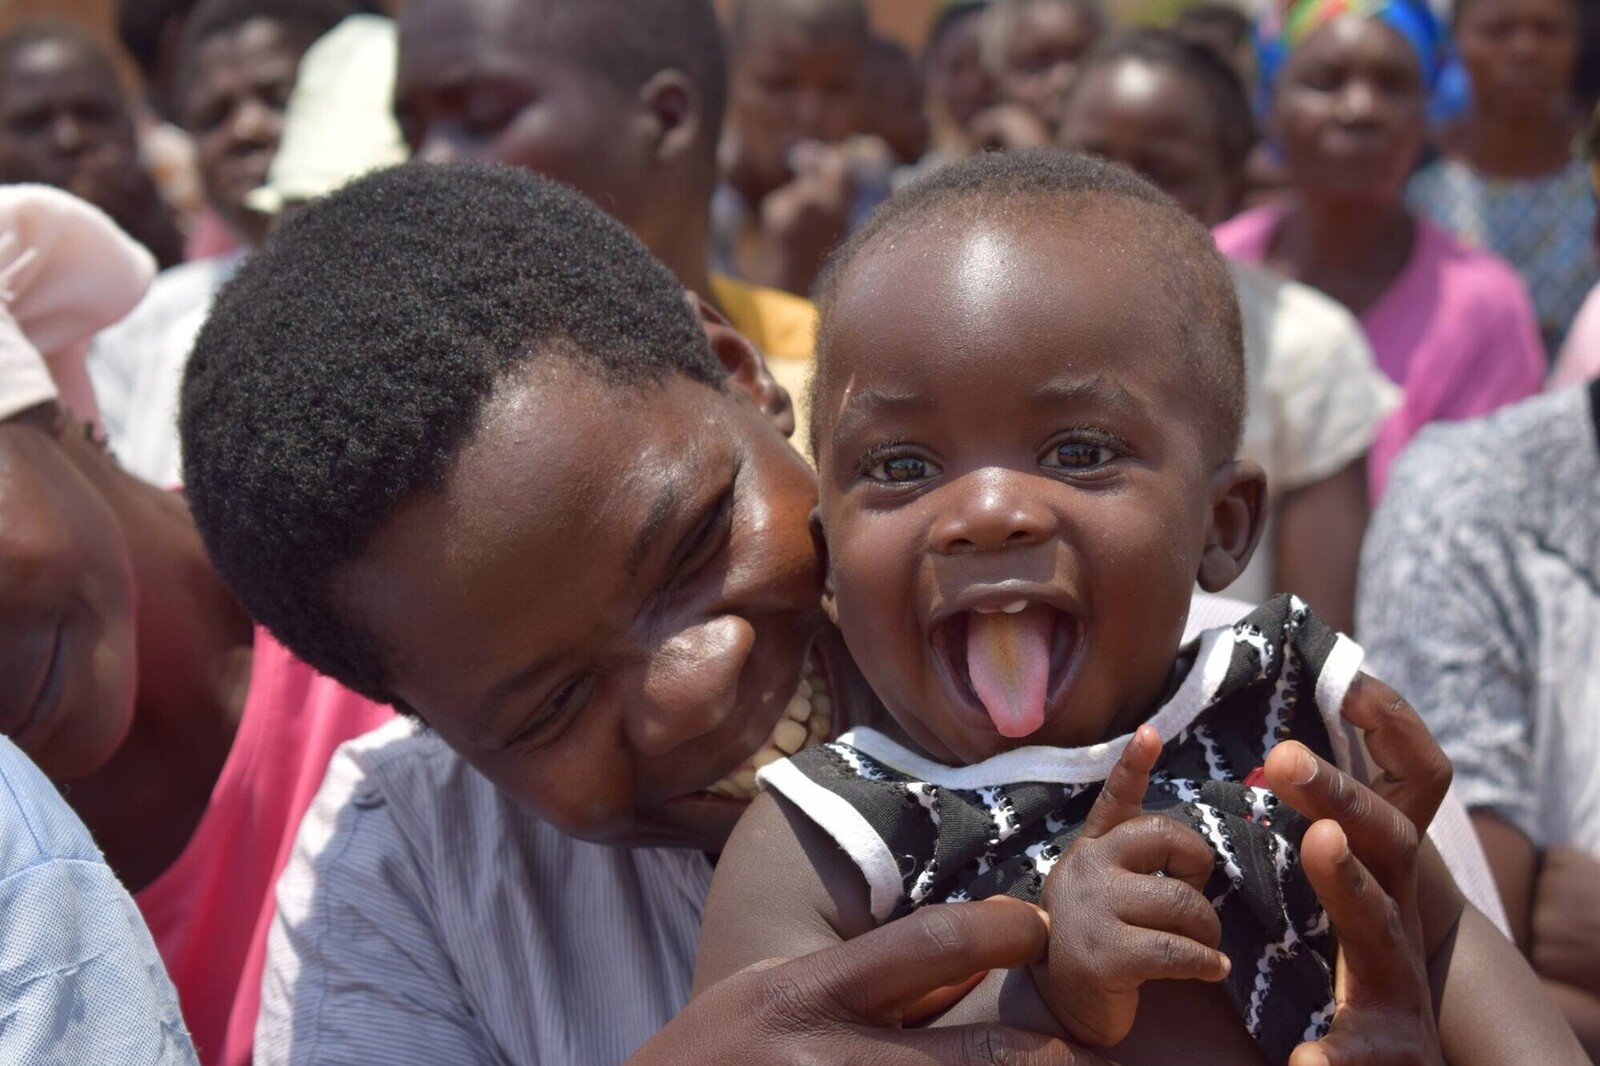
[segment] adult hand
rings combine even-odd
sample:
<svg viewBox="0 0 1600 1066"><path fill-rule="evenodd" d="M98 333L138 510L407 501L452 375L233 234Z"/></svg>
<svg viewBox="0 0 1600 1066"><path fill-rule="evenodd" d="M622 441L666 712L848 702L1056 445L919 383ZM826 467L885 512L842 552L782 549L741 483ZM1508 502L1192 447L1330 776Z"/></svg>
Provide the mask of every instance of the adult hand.
<svg viewBox="0 0 1600 1066"><path fill-rule="evenodd" d="M1443 800L1450 781L1449 764L1409 704L1380 682L1362 675L1352 687L1343 710L1345 719L1363 730L1378 773L1369 788L1294 741L1277 746L1269 756L1264 769L1269 785L1283 801L1314 821L1301 845L1304 870L1328 913L1340 943L1332 1029L1322 1040L1300 1046L1290 1059L1291 1066L1377 1066L1443 1063L1428 976L1430 950L1417 901L1422 833Z"/></svg>
<svg viewBox="0 0 1600 1066"><path fill-rule="evenodd" d="M1071 1048L1060 1040L992 1024L940 1029L901 1029L907 1007L939 988L964 981L977 972L1028 964L1044 956L1049 935L1043 913L1022 902L1005 899L979 903L929 907L844 943L801 958L760 962L707 989L627 1063L631 1066L677 1066L688 1061L716 1066L778 1066L832 1062L869 1066L931 1066L936 1063L1005 1064L1009 1066L1113 1066L1095 1054Z"/></svg>
<svg viewBox="0 0 1600 1066"><path fill-rule="evenodd" d="M1125 1039L1133 1027L1142 985L1154 979L1220 981L1229 974L1230 960L1218 950L1222 925L1202 891L1213 870L1213 854L1201 835L1173 819L1144 813L1143 804L1151 771L1163 748L1155 728L1145 725L1136 730L1105 783L1078 836L1046 877L1041 900L1051 921L1048 959L1034 967L1036 984L1050 1012L1073 1039L1095 1046L1112 1046Z"/></svg>
<svg viewBox="0 0 1600 1066"><path fill-rule="evenodd" d="M1583 850L1560 845L1546 850L1535 888L1531 958L1537 972L1600 997L1600 862Z"/></svg>

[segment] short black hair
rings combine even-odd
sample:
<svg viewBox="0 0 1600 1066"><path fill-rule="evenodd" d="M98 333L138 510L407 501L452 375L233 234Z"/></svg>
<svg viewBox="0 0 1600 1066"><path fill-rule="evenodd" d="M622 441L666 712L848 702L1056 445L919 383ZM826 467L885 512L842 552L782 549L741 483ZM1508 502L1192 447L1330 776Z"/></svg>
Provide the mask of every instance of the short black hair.
<svg viewBox="0 0 1600 1066"><path fill-rule="evenodd" d="M871 36L870 16L864 0L736 0L731 16L729 34L736 53L745 45L751 27L765 19L779 19L793 22L809 32L821 34L839 34L860 40L864 46L869 44Z"/></svg>
<svg viewBox="0 0 1600 1066"><path fill-rule="evenodd" d="M999 74L1005 61L1005 53L1020 17L1028 9L1036 6L1051 5L1072 9L1096 36L1104 32L1109 23L1100 0L990 0L980 32L980 51L985 67L993 74Z"/></svg>
<svg viewBox="0 0 1600 1066"><path fill-rule="evenodd" d="M1248 96L1237 72L1208 46L1182 36L1173 31L1146 27L1123 31L1101 42L1082 60L1062 108L1069 109L1078 90L1092 72L1132 59L1154 66L1168 68L1193 82L1201 91L1215 116L1221 151L1231 173L1241 173L1259 137L1258 130Z"/></svg>
<svg viewBox="0 0 1600 1066"><path fill-rule="evenodd" d="M235 30L253 20L262 19L277 23L307 46L352 14L382 10L368 0L221 0L199 0L185 22L177 66L178 99L186 97L200 48L212 38Z"/></svg>
<svg viewBox="0 0 1600 1066"><path fill-rule="evenodd" d="M942 8L931 25L923 52L924 60L932 54L949 34L969 19L983 14L989 5L988 0L959 0Z"/></svg>
<svg viewBox="0 0 1600 1066"><path fill-rule="evenodd" d="M442 489L497 387L510 375L540 360L566 357L608 383L643 387L677 373L720 390L725 377L679 282L622 226L574 190L519 169L466 163L439 165L412 163L367 176L291 216L221 292L195 344L182 388L180 426L186 492L210 557L249 612L308 664L372 699L395 703L374 638L341 615L333 590L336 569L358 557L397 508L417 494Z"/></svg>
<svg viewBox="0 0 1600 1066"><path fill-rule="evenodd" d="M812 455L819 455L827 408L817 401L830 390L834 357L833 318L841 289L856 259L910 231L924 231L937 223L969 224L983 220L1005 220L1039 208L1081 211L1110 202L1133 206L1147 217L1134 233L1162 244L1163 276L1153 279L1148 298L1176 301L1189 352L1195 354L1194 375L1210 399L1208 439L1231 459L1241 438L1247 392L1240 311L1234 279L1211 234L1170 197L1128 168L1089 155L1056 149L982 153L931 171L894 195L834 254L825 267L815 292L819 315L815 370L811 381Z"/></svg>
<svg viewBox="0 0 1600 1066"><path fill-rule="evenodd" d="M186 19L197 0L117 0L114 13L117 35L122 45L147 81L154 75L161 58L162 37L169 23Z"/></svg>
<svg viewBox="0 0 1600 1066"><path fill-rule="evenodd" d="M112 84L118 86L121 100L120 85L112 58L98 41L74 25L53 19L24 23L0 38L0 83L8 78L13 64L21 54L39 45L59 43L79 50L88 61L111 79Z"/></svg>

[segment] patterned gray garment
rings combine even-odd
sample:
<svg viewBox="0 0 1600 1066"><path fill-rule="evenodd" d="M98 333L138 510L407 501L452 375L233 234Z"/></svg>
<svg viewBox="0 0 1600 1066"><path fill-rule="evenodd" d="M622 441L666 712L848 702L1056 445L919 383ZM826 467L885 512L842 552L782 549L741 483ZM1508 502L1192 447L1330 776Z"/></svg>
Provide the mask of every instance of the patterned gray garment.
<svg viewBox="0 0 1600 1066"><path fill-rule="evenodd" d="M1273 747L1291 737L1347 767L1351 760L1339 711L1361 664L1361 650L1323 625L1299 599L1280 595L1227 629L1213 631L1179 653L1176 689L1150 721L1166 742L1143 802L1146 811L1172 817L1197 832L1213 851L1214 871L1204 890L1221 922L1221 949L1234 963L1224 987L1269 1063L1283 1063L1302 1041L1323 1037L1333 1014L1333 952L1328 919L1300 865L1298 847L1310 822L1280 802L1265 786L1260 767ZM970 901L1003 894L1038 904L1047 875L1077 835L1125 741L1074 749L1022 747L972 765L950 767L933 762L870 729L859 729L762 770L757 779L827 831L863 872L874 917L886 922L929 903Z"/></svg>
<svg viewBox="0 0 1600 1066"><path fill-rule="evenodd" d="M1569 843L1600 857L1600 449L1597 445L1595 386L1579 387L1531 399L1478 421L1425 428L1393 467L1392 481L1368 532L1362 564L1357 627L1372 671L1409 698L1455 764L1454 788L1467 806L1493 809L1541 847Z"/></svg>

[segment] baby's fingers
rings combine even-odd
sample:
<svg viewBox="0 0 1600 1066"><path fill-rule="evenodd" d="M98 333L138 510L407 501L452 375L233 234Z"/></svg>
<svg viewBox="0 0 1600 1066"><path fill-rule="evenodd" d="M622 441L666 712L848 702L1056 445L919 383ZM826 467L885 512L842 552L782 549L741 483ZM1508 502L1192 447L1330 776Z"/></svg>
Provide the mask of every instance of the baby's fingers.
<svg viewBox="0 0 1600 1066"><path fill-rule="evenodd" d="M1125 877L1125 886L1115 908L1116 916L1129 926L1174 934L1214 950L1221 944L1221 925L1217 912L1203 894L1187 883L1176 878L1135 875Z"/></svg>
<svg viewBox="0 0 1600 1066"><path fill-rule="evenodd" d="M1196 980L1213 983L1223 981L1231 970L1230 959L1221 952L1183 936L1157 930L1125 926L1122 937L1124 958L1110 969L1112 973L1118 973L1135 986L1154 980Z"/></svg>
<svg viewBox="0 0 1600 1066"><path fill-rule="evenodd" d="M1143 802L1149 786L1149 776L1161 752L1160 736L1154 728L1146 724L1139 727L1130 739L1112 770L1086 819L1080 835L1080 840L1092 840L1100 838L1119 825L1140 815L1143 811Z"/></svg>

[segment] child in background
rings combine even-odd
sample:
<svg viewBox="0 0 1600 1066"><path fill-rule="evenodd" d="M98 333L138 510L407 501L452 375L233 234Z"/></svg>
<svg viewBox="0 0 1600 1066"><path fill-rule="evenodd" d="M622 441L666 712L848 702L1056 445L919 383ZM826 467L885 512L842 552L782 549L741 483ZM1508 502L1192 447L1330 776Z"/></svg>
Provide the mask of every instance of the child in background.
<svg viewBox="0 0 1600 1066"><path fill-rule="evenodd" d="M864 0L740 0L733 10L729 32L731 67L729 110L721 147L724 183L715 200L712 220L714 268L750 281L799 294L808 294L825 257L882 197L887 175L870 173L848 144L853 136L866 133L866 74L871 38Z"/></svg>
<svg viewBox="0 0 1600 1066"><path fill-rule="evenodd" d="M980 43L980 31L987 4L976 0L955 0L944 3L931 28L921 62L927 86L926 105L935 157L944 160L964 157L976 148L972 127L977 116L995 103L995 89L992 78L983 64Z"/></svg>
<svg viewBox="0 0 1600 1066"><path fill-rule="evenodd" d="M1194 1048L1209 1062L1285 1062L1308 1040L1336 1061L1365 1038L1418 1062L1441 1058L1424 974L1401 963L1457 936L1452 965L1501 966L1496 999L1542 1013L1541 1051L1520 1032L1509 1046L1539 1062L1583 1061L1509 946L1431 872L1412 903L1412 876L1372 871L1415 910L1380 937L1332 903L1358 862L1332 823L1311 824L1291 806L1301 784L1367 758L1340 712L1362 678L1360 650L1286 596L1180 650L1191 587L1224 588L1246 564L1261 530L1264 483L1259 466L1235 459L1246 389L1233 281L1205 230L1166 197L1126 171L1076 155L978 156L921 179L883 209L831 264L821 289L822 323L813 422L829 568L824 603L901 734L862 729L761 771L766 788L721 859L706 913L697 988L767 957L802 954L930 904L1008 895L1044 904L1051 918L1050 955L1034 976L993 976L946 1021L1004 1021L1113 1046L1122 1064L1168 1062ZM1345 952L1390 982L1376 1011L1353 1010L1363 977L1349 970L1335 1000L1333 920ZM1509 1061L1451 1012L1443 1046L1456 1062Z"/></svg>
<svg viewBox="0 0 1600 1066"><path fill-rule="evenodd" d="M1063 99L1072 82L1078 61L1097 41L1106 29L1106 20L1097 0L997 0L985 15L982 45L984 62L996 84L1000 101L1023 108L1048 133L1053 132Z"/></svg>

